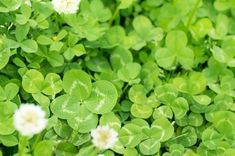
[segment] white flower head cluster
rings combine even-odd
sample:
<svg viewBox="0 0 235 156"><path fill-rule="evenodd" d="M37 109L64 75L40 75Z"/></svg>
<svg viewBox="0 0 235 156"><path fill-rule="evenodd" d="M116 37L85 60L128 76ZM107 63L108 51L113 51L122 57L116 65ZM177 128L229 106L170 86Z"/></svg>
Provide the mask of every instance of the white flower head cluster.
<svg viewBox="0 0 235 156"><path fill-rule="evenodd" d="M16 129L17 130L18 130L21 135L30 137L34 135L39 133L46 128L47 123L47 119L45 117L46 114L45 113L41 108L42 107L32 104L22 104L18 110L14 113L14 125Z"/></svg>
<svg viewBox="0 0 235 156"><path fill-rule="evenodd" d="M32 4L30 0L23 0L24 4L29 5L27 6L32 7Z"/></svg>
<svg viewBox="0 0 235 156"><path fill-rule="evenodd" d="M110 126L98 126L97 128L91 131L92 141L94 145L100 149L104 150L106 149L113 148L115 144L118 139L118 134L114 129L109 127Z"/></svg>
<svg viewBox="0 0 235 156"><path fill-rule="evenodd" d="M52 0L52 2L51 2L56 12L58 12L60 14L64 13L65 14L73 14L77 12L79 8L79 5L81 0Z"/></svg>

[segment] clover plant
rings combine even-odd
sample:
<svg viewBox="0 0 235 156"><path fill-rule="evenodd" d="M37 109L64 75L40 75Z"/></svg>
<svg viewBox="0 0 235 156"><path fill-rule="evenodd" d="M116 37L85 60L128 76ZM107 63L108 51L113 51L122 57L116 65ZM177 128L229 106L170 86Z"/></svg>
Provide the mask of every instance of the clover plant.
<svg viewBox="0 0 235 156"><path fill-rule="evenodd" d="M235 106L234 102L235 94L235 0L110 0L77 0L73 1L59 0L0 0L0 156L39 156L43 155L70 156L113 156L117 155L132 156L230 156L235 155ZM45 114L47 125L45 129L37 134L26 138L18 131L14 124L14 113L25 103L32 103L41 107ZM105 129L119 135L113 146L103 149L98 148L94 140L93 130Z"/></svg>

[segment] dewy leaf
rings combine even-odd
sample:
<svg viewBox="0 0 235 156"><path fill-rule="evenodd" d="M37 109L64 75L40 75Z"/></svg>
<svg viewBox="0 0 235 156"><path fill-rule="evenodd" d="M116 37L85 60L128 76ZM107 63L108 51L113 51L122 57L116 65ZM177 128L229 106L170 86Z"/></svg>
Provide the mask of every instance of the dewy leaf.
<svg viewBox="0 0 235 156"><path fill-rule="evenodd" d="M58 97L53 100L50 106L52 112L57 116L62 119L67 119L74 118L78 113L79 108L80 110L80 104L81 104L77 99L76 97L71 96L67 94L65 94Z"/></svg>
<svg viewBox="0 0 235 156"><path fill-rule="evenodd" d="M32 70L28 70L24 75L22 79L23 79L22 81L22 85L24 90L30 93L36 93L40 92L43 86L44 77L43 76L40 72L34 69L30 69Z"/></svg>
<svg viewBox="0 0 235 156"><path fill-rule="evenodd" d="M92 112L98 114L104 114L109 112L113 109L116 104L118 96L118 95L117 91L115 87L111 82L104 80L100 80L93 83L93 86L90 97L84 101L84 105Z"/></svg>
<svg viewBox="0 0 235 156"><path fill-rule="evenodd" d="M28 39L28 40L23 41L20 45L23 51L27 52L28 53L36 53L38 49L38 46L36 41L32 39Z"/></svg>
<svg viewBox="0 0 235 156"><path fill-rule="evenodd" d="M91 93L92 87L91 80L88 74L85 72L81 70L77 70L73 69L65 73L63 80L63 88L65 91L67 93L71 95L80 100L84 100L84 99L88 98Z"/></svg>

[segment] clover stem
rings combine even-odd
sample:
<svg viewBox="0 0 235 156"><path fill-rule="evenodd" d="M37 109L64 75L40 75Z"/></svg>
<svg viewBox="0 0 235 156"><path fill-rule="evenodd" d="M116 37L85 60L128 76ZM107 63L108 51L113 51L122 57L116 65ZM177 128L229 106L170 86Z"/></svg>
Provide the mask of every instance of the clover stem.
<svg viewBox="0 0 235 156"><path fill-rule="evenodd" d="M187 27L188 29L191 24L192 20L194 16L201 1L202 0L197 0L190 15L189 18L187 25Z"/></svg>
<svg viewBox="0 0 235 156"><path fill-rule="evenodd" d="M41 133L37 135L35 140L32 146L32 150L34 150L39 141L43 140L42 139L42 135L43 137L44 133Z"/></svg>
<svg viewBox="0 0 235 156"><path fill-rule="evenodd" d="M123 89L122 92L119 97L118 101L120 101L120 100L126 91L129 86L129 83L127 83Z"/></svg>
<svg viewBox="0 0 235 156"><path fill-rule="evenodd" d="M55 98L55 94L52 95L52 100L56 99Z"/></svg>
<svg viewBox="0 0 235 156"><path fill-rule="evenodd" d="M187 132L183 134L175 137L171 139L171 141L179 138L185 136L189 134L188 132Z"/></svg>
<svg viewBox="0 0 235 156"><path fill-rule="evenodd" d="M25 149L27 145L28 138L24 136L20 136L20 141L18 147L18 156L23 156L25 153L24 154L25 150Z"/></svg>
<svg viewBox="0 0 235 156"><path fill-rule="evenodd" d="M109 22L110 27L111 26L114 20L117 16L119 13L119 8L118 6L115 10L115 11Z"/></svg>

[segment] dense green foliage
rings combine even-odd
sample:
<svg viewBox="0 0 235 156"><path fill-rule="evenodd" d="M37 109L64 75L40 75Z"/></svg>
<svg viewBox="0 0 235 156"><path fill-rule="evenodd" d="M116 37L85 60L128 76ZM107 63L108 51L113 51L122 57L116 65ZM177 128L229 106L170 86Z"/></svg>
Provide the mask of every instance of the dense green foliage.
<svg viewBox="0 0 235 156"><path fill-rule="evenodd" d="M46 130L30 139L24 156L44 156L48 155L67 156L95 156L99 153L109 156L119 155L130 156L148 155L163 156L235 156L235 106L234 102L235 94L235 0L82 0L77 14L58 14L53 8L49 0L32 0L32 7L23 3L24 0L0 0L0 6L0 150L0 154L8 156L15 154L22 145L18 132L14 129L12 116L21 103L35 103L39 105L46 111L49 121ZM119 139L114 148L106 151L99 151L92 145L90 131L99 125L108 125L118 131Z"/></svg>

